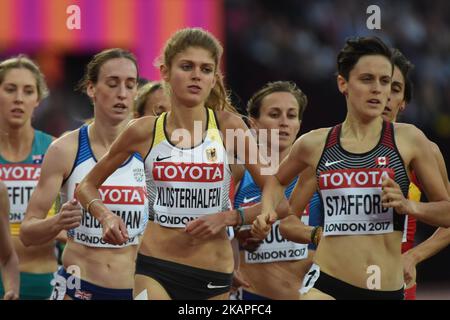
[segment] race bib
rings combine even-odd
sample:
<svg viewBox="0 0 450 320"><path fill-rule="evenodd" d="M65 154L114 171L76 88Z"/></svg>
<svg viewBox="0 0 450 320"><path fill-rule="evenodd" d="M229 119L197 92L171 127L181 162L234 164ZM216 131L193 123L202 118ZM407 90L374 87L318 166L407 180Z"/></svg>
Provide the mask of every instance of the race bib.
<svg viewBox="0 0 450 320"><path fill-rule="evenodd" d="M381 234L393 232L393 216L394 210L391 208L384 208L381 203L381 184L383 176L389 176L394 180L394 173L392 169L382 168L374 168L370 169L353 169L326 171L322 172L319 177L320 190L323 198L324 212L324 225L323 236L336 235L348 235Z"/></svg>
<svg viewBox="0 0 450 320"><path fill-rule="evenodd" d="M245 262L250 264L255 263L267 263L281 261L301 260L307 258L308 254L308 248L307 244L299 244L287 240L282 237L279 230L280 221L278 220L273 224L270 232L258 249L254 252L245 251ZM308 216L302 218L302 221L307 225Z"/></svg>
<svg viewBox="0 0 450 320"><path fill-rule="evenodd" d="M183 163L159 162L154 164L152 172L156 187L155 194L155 200L153 204L154 216L154 221L164 227L180 228L184 228L187 223L204 215L222 211L224 201L223 197L223 182L225 174L223 163Z"/></svg>
<svg viewBox="0 0 450 320"><path fill-rule="evenodd" d="M37 164L6 164L0 166L0 180L4 181L7 187L10 201L10 207L9 220L11 224L21 223L24 218L28 203L40 177L41 167Z"/></svg>
<svg viewBox="0 0 450 320"><path fill-rule="evenodd" d="M122 219L127 229L129 236L128 241L121 245L112 245L104 241L102 237L103 229L101 223L87 211L83 209L83 214L80 226L70 231L69 235L73 238L75 242L88 246L97 247L122 247L132 245L137 245L139 241L139 236L143 231L147 222L146 210L148 210L145 188L132 186L101 186L99 190L103 202L111 211Z"/></svg>

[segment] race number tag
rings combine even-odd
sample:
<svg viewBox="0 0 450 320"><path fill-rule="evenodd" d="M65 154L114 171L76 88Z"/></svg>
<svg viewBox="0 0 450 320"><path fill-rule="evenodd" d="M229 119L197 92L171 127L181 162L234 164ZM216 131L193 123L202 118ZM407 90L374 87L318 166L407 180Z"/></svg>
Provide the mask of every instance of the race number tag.
<svg viewBox="0 0 450 320"><path fill-rule="evenodd" d="M270 233L264 240L260 247L254 252L245 252L245 263L267 263L279 261L288 261L305 259L308 255L308 248L306 244L299 244L287 240L282 237L279 230L280 221L276 221L272 226Z"/></svg>
<svg viewBox="0 0 450 320"><path fill-rule="evenodd" d="M320 275L320 268L317 264L313 263L307 274L305 275L301 289L299 290L300 294L305 294L312 288L319 277Z"/></svg>
<svg viewBox="0 0 450 320"><path fill-rule="evenodd" d="M325 171L320 174L319 179L320 188L323 199L324 209L324 227L323 236L336 235L348 235L381 234L393 232L393 208L384 208L381 203L381 184L383 176L388 176L394 179L394 173L392 169L386 168L372 168L370 169L350 169Z"/></svg>
<svg viewBox="0 0 450 320"><path fill-rule="evenodd" d="M37 164L6 164L0 166L0 179L6 184L10 201L10 210L9 219L11 224L20 223L23 221L28 203L40 177L41 167Z"/></svg>

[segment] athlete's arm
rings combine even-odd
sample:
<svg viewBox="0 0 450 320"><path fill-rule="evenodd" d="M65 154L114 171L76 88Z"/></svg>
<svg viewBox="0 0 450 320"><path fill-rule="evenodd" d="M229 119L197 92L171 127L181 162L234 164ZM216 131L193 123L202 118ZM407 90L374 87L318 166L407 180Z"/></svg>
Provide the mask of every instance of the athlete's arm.
<svg viewBox="0 0 450 320"><path fill-rule="evenodd" d="M54 216L46 218L49 211L55 200L58 195L63 180L69 173L73 164L76 152L73 142L77 141L78 133L73 132L53 142L47 151L42 164L40 178L28 204L24 220L21 225L20 237L25 246L43 244L55 239L62 230L67 230L77 227L81 220L82 215L81 208L75 199L73 199L62 205L60 212Z"/></svg>
<svg viewBox="0 0 450 320"><path fill-rule="evenodd" d="M415 269L417 264L429 258L447 247L450 243L450 229L439 227L433 235L417 246L409 250L403 254L404 262L405 281L415 280ZM447 187L448 194L450 195L450 191L446 166L441 152L438 146L434 143L430 141L430 145L438 165L442 180Z"/></svg>
<svg viewBox="0 0 450 320"><path fill-rule="evenodd" d="M384 179L382 185L383 189L382 202L384 207L391 207L396 209L397 213L402 214L409 214L421 221L428 224L437 226L450 227L450 203L448 193L438 169L438 164L434 156L428 140L422 132L413 126L409 125L402 130L404 135L402 142L409 144L409 149L405 150L410 153L406 155L411 159L411 167L414 172L421 183L425 193L430 201L429 203L416 202L412 200L405 199L399 188L398 184L389 178Z"/></svg>
<svg viewBox="0 0 450 320"><path fill-rule="evenodd" d="M0 182L0 268L5 294L2 298L5 300L15 300L19 298L19 284L20 280L19 273L19 261L11 239L9 227L9 199L6 186Z"/></svg>
<svg viewBox="0 0 450 320"><path fill-rule="evenodd" d="M450 229L441 227L436 230L434 234L426 240L415 247L409 250L403 254L404 260L404 264L405 280L407 280L415 274L415 268L417 264L431 257L445 248L450 244Z"/></svg>
<svg viewBox="0 0 450 320"><path fill-rule="evenodd" d="M291 215L296 215L300 218L305 209L317 188L315 173L314 169L311 167L307 167L300 175L288 201L284 201L282 200L276 209L277 217L280 219L284 219ZM253 223L261 212L262 204L259 203L253 206L245 208L245 224L249 224Z"/></svg>
<svg viewBox="0 0 450 320"><path fill-rule="evenodd" d="M261 213L262 208L262 204L261 202L252 206L246 207L244 209L245 224L252 224L257 218ZM276 209L277 218L282 219L287 216L289 215L289 201L285 198L283 196L283 199L279 204Z"/></svg>
<svg viewBox="0 0 450 320"><path fill-rule="evenodd" d="M243 164L252 176L256 184L262 189L264 185L271 168L268 164L268 159L261 153L254 136L253 135L243 120L238 116L229 112L216 112L226 148L226 149L229 154L230 163L236 162L239 164Z"/></svg>
<svg viewBox="0 0 450 320"><path fill-rule="evenodd" d="M144 117L130 122L127 127L114 142L106 153L80 183L75 191L76 197L80 202L92 215L96 217L103 227L103 238L105 242L118 245L127 241L128 235L125 224L121 218L114 214L103 204L98 190L105 180L130 157L133 153L139 152L144 160L150 147L153 135L154 117Z"/></svg>
<svg viewBox="0 0 450 320"><path fill-rule="evenodd" d="M309 201L316 190L316 181L313 168L309 167L303 171L298 180L293 191L292 192L289 201L281 201L275 210L279 219L283 219L292 214L297 214L301 219L301 215L304 211ZM262 203L257 204L244 208L244 215L245 219L244 224L252 224L261 213Z"/></svg>
<svg viewBox="0 0 450 320"><path fill-rule="evenodd" d="M237 209L234 209L220 212L213 214L208 214L187 223L186 226L185 231L193 236L204 239L212 236L216 234L226 226L233 226L233 227L252 224L259 215L261 211L261 203L260 203L243 208L244 219L243 222ZM288 200L281 202L277 209L277 213L278 217L282 218L288 215L289 208L288 207Z"/></svg>
<svg viewBox="0 0 450 320"><path fill-rule="evenodd" d="M303 171L298 180L292 192L289 200L290 214L294 214L301 217L307 206L310 200L316 191L317 189L317 183L314 168L309 167Z"/></svg>
<svg viewBox="0 0 450 320"><path fill-rule="evenodd" d="M314 227L306 225L301 221L299 217L291 215L281 220L279 229L282 237L287 240L298 243L307 244L311 243L311 235Z"/></svg>
<svg viewBox="0 0 450 320"><path fill-rule="evenodd" d="M303 171L298 180L292 193L289 201L290 211L290 215L281 220L279 230L282 237L290 241L301 243L311 243L311 234L314 228L305 224L300 220L307 205L317 189L316 177L313 167L309 167Z"/></svg>
<svg viewBox="0 0 450 320"><path fill-rule="evenodd" d="M239 212L235 209L220 212L213 214L208 214L187 223L186 226L185 231L191 235L196 237L205 239L214 235L227 226L247 225L252 224L261 212L261 203L259 203L254 205L243 208L244 219L242 222ZM278 217L282 218L288 215L289 209L288 200L282 201L276 209ZM247 241L251 243L257 242L257 239L255 239L249 235L244 235L251 239Z"/></svg>
<svg viewBox="0 0 450 320"><path fill-rule="evenodd" d="M232 183L234 184L234 189L237 190L241 181L243 177L245 172L245 168L243 165L239 164L231 164L230 166L232 174L233 179Z"/></svg>
<svg viewBox="0 0 450 320"><path fill-rule="evenodd" d="M241 287L245 287L246 288L250 287L250 285L247 280L243 277L240 271L240 262L239 245L238 240L239 239L235 238L231 240L232 250L233 248L234 266L234 271L231 288L231 292L235 292L237 290Z"/></svg>
<svg viewBox="0 0 450 320"><path fill-rule="evenodd" d="M442 180L444 184L447 188L447 192L450 197L450 183L448 179L448 172L446 166L445 161L441 152L437 144L433 142L430 141L430 145L433 152L433 154L438 164L439 171L441 175Z"/></svg>
<svg viewBox="0 0 450 320"><path fill-rule="evenodd" d="M313 131L302 136L295 142L290 152L280 165L276 175L269 178L264 187L262 199L262 208L261 213L254 222L252 228L252 233L257 237L261 239L265 239L273 223L277 220L276 208L284 198L284 190L291 181L305 169L309 166L315 169L315 161L316 155L314 149L322 143L323 145L323 133L320 131Z"/></svg>

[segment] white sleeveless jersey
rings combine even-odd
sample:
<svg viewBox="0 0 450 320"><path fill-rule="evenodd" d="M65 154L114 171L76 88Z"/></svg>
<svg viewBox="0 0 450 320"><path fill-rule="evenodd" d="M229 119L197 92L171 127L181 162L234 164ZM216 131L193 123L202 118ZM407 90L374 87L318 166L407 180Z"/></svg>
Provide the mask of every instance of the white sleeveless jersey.
<svg viewBox="0 0 450 320"><path fill-rule="evenodd" d="M157 120L155 124L154 139L151 150L144 161L150 211L150 219L161 226L175 228L184 228L186 223L203 215L215 213L231 209L230 193L231 183L231 171L228 164L226 151L218 129L217 121L213 110L207 108L207 134L201 144L191 148L179 148L173 145L165 134L165 122L167 113L163 113Z"/></svg>
<svg viewBox="0 0 450 320"><path fill-rule="evenodd" d="M139 237L143 232L148 220L148 203L145 183L143 162L141 156L136 153L129 159L110 176L99 189L100 194L103 202L109 210L121 217L125 224L129 235L129 239L124 245L113 245L105 242L102 238L102 226L97 219L84 209L81 225L68 231L68 237L81 244L92 247L115 248L119 248L132 245L138 245L139 241ZM78 151L72 171L68 178L64 182L61 191L61 201L64 203L74 198L74 192L76 187L95 165L97 162L92 152L89 141L87 126L82 126L79 131L79 142Z"/></svg>

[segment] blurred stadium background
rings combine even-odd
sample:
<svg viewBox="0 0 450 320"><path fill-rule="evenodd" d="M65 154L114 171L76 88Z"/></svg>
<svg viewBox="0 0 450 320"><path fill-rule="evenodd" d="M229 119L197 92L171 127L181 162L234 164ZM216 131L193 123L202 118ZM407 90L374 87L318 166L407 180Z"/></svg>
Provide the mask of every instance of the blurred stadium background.
<svg viewBox="0 0 450 320"><path fill-rule="evenodd" d="M420 0L375 1L339 0L136 0L0 0L0 59L24 52L40 64L47 78L51 94L35 112L34 126L57 136L65 131L74 129L93 114L88 99L73 89L82 76L86 63L94 53L109 47L123 47L135 52L139 61L141 76L152 81L160 78L154 63L166 39L177 29L189 26L203 27L217 36L225 46L225 58L222 68L235 105L242 111L252 93L268 81L281 80L295 81L308 96L309 101L302 127L302 134L314 128L330 126L345 119L345 101L337 91L334 73L337 53L348 36L377 35L391 45L399 48L416 66L413 76L415 87L415 97L400 120L414 124L441 147L446 163L450 162L450 2L443 0L424 1ZM450 299L450 248L418 266L418 299ZM381 30L367 30L367 6L376 4L381 8ZM67 7L76 4L81 10L81 30L70 30L65 26L68 18ZM433 232L434 228L419 223L416 241L421 242Z"/></svg>

